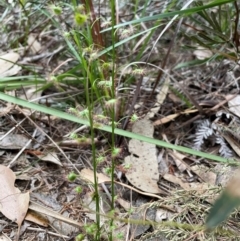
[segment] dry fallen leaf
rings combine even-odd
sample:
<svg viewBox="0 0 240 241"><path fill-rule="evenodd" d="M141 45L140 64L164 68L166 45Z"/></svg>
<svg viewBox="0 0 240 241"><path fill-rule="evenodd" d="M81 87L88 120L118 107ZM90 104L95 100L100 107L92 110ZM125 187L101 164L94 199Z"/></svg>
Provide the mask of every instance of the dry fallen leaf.
<svg viewBox="0 0 240 241"><path fill-rule="evenodd" d="M240 117L240 95L237 95L236 97L228 101L229 111L231 111L231 112L239 117Z"/></svg>
<svg viewBox="0 0 240 241"><path fill-rule="evenodd" d="M84 168L86 169L82 169L80 173L80 177L87 180L88 181L92 182L93 184L94 182L94 174L92 170L88 169ZM110 178L101 173L97 173L98 180L98 184L100 184L106 182L110 182L111 180Z"/></svg>
<svg viewBox="0 0 240 241"><path fill-rule="evenodd" d="M7 235L1 234L0 237L0 241L11 241L11 239L6 236Z"/></svg>
<svg viewBox="0 0 240 241"><path fill-rule="evenodd" d="M1 106L0 109L0 118L2 116L6 116L10 111L14 109L14 105L13 104L8 102L5 106Z"/></svg>
<svg viewBox="0 0 240 241"><path fill-rule="evenodd" d="M171 174L168 174L168 173L164 175L163 178L168 181L175 184L180 185L184 190L188 191L190 190L190 186L189 183L187 183L183 181L179 178Z"/></svg>
<svg viewBox="0 0 240 241"><path fill-rule="evenodd" d="M184 172L185 170L190 169L188 166L183 160L186 156L187 155L184 155L174 150L175 151L169 151L169 155L172 156L173 159L176 165L176 166L180 172Z"/></svg>
<svg viewBox="0 0 240 241"><path fill-rule="evenodd" d="M158 125L162 125L174 120L175 119L179 116L183 114L188 114L198 112L198 110L196 109L188 109L184 111L176 114L172 114L167 116L155 121L153 124L154 126Z"/></svg>
<svg viewBox="0 0 240 241"><path fill-rule="evenodd" d="M41 49L41 45L33 34L30 34L28 37L28 38L27 42L33 53L34 54L38 53Z"/></svg>
<svg viewBox="0 0 240 241"><path fill-rule="evenodd" d="M100 226L108 232L109 232L111 227L109 225L109 219L106 215L108 214L111 209L111 205L109 200L106 194L100 191L99 190L100 204L100 209L99 211L101 216L100 221ZM85 215L90 219L96 222L96 202L93 198L93 193L91 192L87 192L82 199L83 206L83 210L86 210ZM114 225L115 227L113 231L114 236L116 236L120 231L124 234L127 228L127 225L123 223L118 220L114 220ZM125 216L119 213L117 214L119 219L125 217ZM113 239L114 241L118 241L120 239ZM117 212L117 208L115 211ZM106 240L108 240L107 237Z"/></svg>
<svg viewBox="0 0 240 241"><path fill-rule="evenodd" d="M17 65L13 65L13 67L6 71L2 73L1 72L1 77L7 77L17 75L18 73L22 68L22 67Z"/></svg>
<svg viewBox="0 0 240 241"><path fill-rule="evenodd" d="M29 192L23 193L17 188L14 185L16 178L15 174L9 168L2 165L0 165L0 181L1 179L0 186L0 210L4 216L5 216L12 221L17 223L19 230L22 223L26 215L28 209L29 203Z"/></svg>
<svg viewBox="0 0 240 241"><path fill-rule="evenodd" d="M216 183L217 174L209 170L210 169L203 165L196 165L192 167L191 170L195 172L203 181L214 186Z"/></svg>
<svg viewBox="0 0 240 241"><path fill-rule="evenodd" d="M125 211L129 211L131 207L131 203L125 200L126 199L118 198L117 202L118 200L118 202L121 206L122 207L123 207Z"/></svg>
<svg viewBox="0 0 240 241"><path fill-rule="evenodd" d="M89 192L87 193L86 193L82 199L84 210L86 211L85 215L92 220L94 220L96 223L96 202L93 198L93 193ZM110 201L108 199L106 194L102 192L99 191L98 193L101 201L100 204L100 213L106 215L111 209ZM108 218L103 216L102 215L100 222L101 227L104 223L104 222L108 220Z"/></svg>
<svg viewBox="0 0 240 241"><path fill-rule="evenodd" d="M59 213L52 210L36 203L31 201L29 207L29 209L34 211L45 215L48 216L55 218L62 221L73 225L79 227L83 226L83 224L79 222L73 220L69 218L65 217Z"/></svg>
<svg viewBox="0 0 240 241"><path fill-rule="evenodd" d="M211 186L211 184L205 183L196 183L198 182L188 183L183 181L178 177L175 176L171 174L166 174L162 177L166 180L172 183L176 184L180 186L186 191L195 191L198 195L202 195L206 192L210 193L209 190L209 189ZM206 200L211 201L213 196L210 195L210 196L211 197Z"/></svg>
<svg viewBox="0 0 240 241"><path fill-rule="evenodd" d="M45 161L51 162L58 165L62 166L62 164L59 159L56 153L54 152L50 153L47 153L47 155L39 155L37 156L40 160Z"/></svg>
<svg viewBox="0 0 240 241"><path fill-rule="evenodd" d="M27 220L42 226L47 227L49 226L49 220L44 216L39 213L32 210L28 210L27 214L25 218L25 220Z"/></svg>
<svg viewBox="0 0 240 241"><path fill-rule="evenodd" d="M12 52L10 53L8 53L0 56L0 77L2 77L6 76L6 75L5 71L6 72L15 65L15 64L18 60L20 56L19 55L18 53Z"/></svg>
<svg viewBox="0 0 240 241"><path fill-rule="evenodd" d="M222 135L224 138L236 153L240 158L240 156L239 141L236 139L235 139L229 135L228 135L224 133ZM235 158L236 160L238 159L236 158Z"/></svg>
<svg viewBox="0 0 240 241"><path fill-rule="evenodd" d="M159 180L158 165L157 157L156 152L156 145L133 139L129 141L129 150L132 155L125 157L125 164L128 168L127 169L126 176L130 183L141 190L145 192L152 193L163 193L158 187L157 182ZM133 125L132 132L140 134L145 136L152 137L154 129L152 123L147 119L143 119L138 121Z"/></svg>
<svg viewBox="0 0 240 241"><path fill-rule="evenodd" d="M11 133L4 137L5 134L0 134L0 148L3 149L8 149L12 150L19 149L23 148L29 141L29 138L22 134L17 134ZM26 147L30 149L32 147L30 142L29 145Z"/></svg>
<svg viewBox="0 0 240 241"><path fill-rule="evenodd" d="M166 221L172 220L170 219L174 216L174 212L172 212L164 208L160 208L162 207L158 208L156 212L155 221L159 223L163 221L165 221L168 220Z"/></svg>
<svg viewBox="0 0 240 241"><path fill-rule="evenodd" d="M80 173L80 178L84 179L85 181L89 181L93 183L94 183L94 172L92 170L88 169L82 169ZM121 182L114 181L114 183L116 183L134 191L143 195L144 195L157 198L159 199L163 199L159 196L148 192L142 192L137 189L130 186ZM97 173L98 180L98 184L99 184L106 182L111 182L111 179L107 176L101 173ZM120 199L121 198L116 199L119 201Z"/></svg>
<svg viewBox="0 0 240 241"><path fill-rule="evenodd" d="M165 81L162 86L161 91L157 94L156 99L157 99L155 104L153 108L151 108L150 112L148 114L150 118L154 117L155 114L157 114L162 104L166 98L166 97L168 93L170 83L170 79L169 76L167 76Z"/></svg>
<svg viewBox="0 0 240 241"><path fill-rule="evenodd" d="M213 55L212 51L211 51L208 49L202 47L198 47L197 50L196 49L193 53L196 57L196 58L200 60L205 60L203 59L209 58Z"/></svg>
<svg viewBox="0 0 240 241"><path fill-rule="evenodd" d="M42 95L43 90L39 90L39 86L37 85L31 85L31 87L24 87L24 86L22 87L23 91L18 94L18 98L29 101L32 100L34 100L39 99ZM8 90L4 93L14 96L15 96L15 91L13 90ZM42 99L38 100L40 101ZM32 114L32 113L33 112L29 113Z"/></svg>

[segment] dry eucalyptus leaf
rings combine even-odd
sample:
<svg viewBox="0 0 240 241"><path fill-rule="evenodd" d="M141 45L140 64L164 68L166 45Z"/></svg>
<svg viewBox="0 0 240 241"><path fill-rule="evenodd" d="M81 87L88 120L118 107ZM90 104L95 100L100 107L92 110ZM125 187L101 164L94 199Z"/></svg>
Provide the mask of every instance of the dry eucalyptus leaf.
<svg viewBox="0 0 240 241"><path fill-rule="evenodd" d="M22 222L24 219L26 215L28 209L29 203L29 192L23 193L21 193L19 189L14 186L14 185L16 178L15 174L8 168L4 166L0 165L0 181L1 179L0 186L0 210L4 216L5 216L9 219L18 224L18 227L20 227Z"/></svg>
<svg viewBox="0 0 240 241"><path fill-rule="evenodd" d="M160 222L164 221L168 220L167 221L171 220L172 216L174 216L174 213L166 209L159 207L161 208L158 208L156 212L155 221L159 223Z"/></svg>
<svg viewBox="0 0 240 241"><path fill-rule="evenodd" d="M84 168L84 169L81 170L80 174L80 178L86 179L86 180L91 182L94 183L94 174L92 170ZM98 180L98 184L101 184L102 183L111 181L111 179L103 174L101 173L97 173Z"/></svg>
<svg viewBox="0 0 240 241"><path fill-rule="evenodd" d="M6 236L7 235L1 234L0 237L0 241L11 241L11 239Z"/></svg>
<svg viewBox="0 0 240 241"><path fill-rule="evenodd" d="M201 195L207 191L209 192L209 188L211 187L211 184L205 183L196 183L198 182L188 183L183 181L178 177L171 174L166 174L162 177L166 180L170 182L178 185L182 187L184 190L189 191L193 190L200 195Z"/></svg>
<svg viewBox="0 0 240 241"><path fill-rule="evenodd" d="M217 174L209 170L210 169L203 165L196 165L191 168L204 182L205 182L212 185L215 185L217 176Z"/></svg>
<svg viewBox="0 0 240 241"><path fill-rule="evenodd" d="M153 123L155 127L157 125L162 125L171 121L175 121L173 120L175 119L182 114L188 114L198 112L198 110L196 109L188 109L180 113L174 114L169 115L158 120L157 120Z"/></svg>
<svg viewBox="0 0 240 241"><path fill-rule="evenodd" d="M6 103L6 105L5 106L1 106L0 109L0 116L4 116L8 114L10 111L14 109L14 105L10 103Z"/></svg>
<svg viewBox="0 0 240 241"><path fill-rule="evenodd" d="M240 117L240 95L237 95L236 97L228 101L229 111L231 111L231 112L239 117Z"/></svg>
<svg viewBox="0 0 240 241"><path fill-rule="evenodd" d="M60 221L62 220L56 220L56 219L52 217L48 217L49 222L52 228L58 233L65 236L70 236L74 233L80 232L79 231L79 227L77 227L66 222ZM70 212L66 211L61 212L61 214L62 216L67 218L71 215Z"/></svg>
<svg viewBox="0 0 240 241"><path fill-rule="evenodd" d="M240 156L239 141L226 134L223 133L222 135L224 138L236 153L240 158Z"/></svg>
<svg viewBox="0 0 240 241"><path fill-rule="evenodd" d="M201 47L197 47L199 48L192 53L196 56L196 58L200 60L205 60L203 59L209 58L213 55L212 51L209 50Z"/></svg>
<svg viewBox="0 0 240 241"><path fill-rule="evenodd" d="M83 224L79 222L73 220L67 217L65 217L59 213L52 210L36 203L31 201L29 207L29 209L34 211L45 215L62 221L76 226L79 227L83 226Z"/></svg>
<svg viewBox="0 0 240 241"><path fill-rule="evenodd" d="M28 42L28 44L31 49L31 50L34 54L38 53L41 49L41 44L37 41L35 36L32 34L31 33L28 37L27 44Z"/></svg>
<svg viewBox="0 0 240 241"><path fill-rule="evenodd" d="M12 52L10 53L8 53L0 56L0 77L6 76L4 74L4 73L14 66L17 61L18 61L19 57L20 57L18 53Z"/></svg>
<svg viewBox="0 0 240 241"><path fill-rule="evenodd" d="M165 174L163 177L164 179L172 183L179 185L185 190L189 191L190 190L190 186L189 184L184 182L179 178L171 174Z"/></svg>
<svg viewBox="0 0 240 241"><path fill-rule="evenodd" d="M215 198L214 194L215 195L213 190L210 189L213 187L212 185L207 183L203 183L193 182L194 183L189 183L191 190L194 191L199 195L207 195L208 197L207 196L207 201L213 200L211 199Z"/></svg>
<svg viewBox="0 0 240 241"><path fill-rule="evenodd" d="M49 220L44 216L32 210L28 210L27 214L25 218L25 220L30 221L37 224L42 226L47 227L49 226Z"/></svg>
<svg viewBox="0 0 240 241"><path fill-rule="evenodd" d="M52 153L47 153L47 155L38 155L38 158L43 161L51 162L58 165L62 166L62 164L59 159L56 153L54 152L50 152Z"/></svg>
<svg viewBox="0 0 240 241"><path fill-rule="evenodd" d="M162 87L160 91L157 95L157 100L153 108L151 108L150 113L147 114L150 115L150 118L154 117L155 114L158 113L159 110L161 105L164 101L165 100L168 93L169 88L170 80L169 76L167 76L165 82L164 82Z"/></svg>
<svg viewBox="0 0 240 241"><path fill-rule="evenodd" d="M111 209L111 203L108 198L106 194L100 191L99 190L100 204L100 226L109 233L111 227L109 225L109 218L105 216ZM93 193L91 192L87 192L84 196L82 200L84 209L86 211L85 214L88 218L96 222L96 202L93 198ZM114 224L115 227L113 231L112 229L114 236L115 236L120 232L124 234L126 233L127 225L115 219ZM125 218L125 214L121 215L123 214L118 213L118 218ZM105 240L109 240L109 237L105 237L104 241ZM114 241L118 241L120 239L113 239ZM118 212L116 208L114 212Z"/></svg>
<svg viewBox="0 0 240 241"><path fill-rule="evenodd" d="M117 201L119 205L120 203L121 207L123 207L125 211L129 211L131 207L131 206L130 202L127 201L121 198L118 198Z"/></svg>
<svg viewBox="0 0 240 241"><path fill-rule="evenodd" d="M29 140L25 135L19 134L10 133L2 139L2 137L5 135L1 134L0 135L0 149L11 149L9 150L21 149L26 145ZM31 143L30 142L27 148L31 148Z"/></svg>
<svg viewBox="0 0 240 241"><path fill-rule="evenodd" d="M41 97L42 96L42 92L44 91L40 90L39 91L39 86L35 85L34 86L28 87L22 87L24 91L23 92L18 94L18 98L30 101L31 100L37 99ZM7 91L8 94L15 96L15 91Z"/></svg>
<svg viewBox="0 0 240 241"><path fill-rule="evenodd" d="M163 193L158 187L157 182L159 180L158 165L155 145L138 140L132 139L129 143L129 150L132 155L125 157L125 164L128 168L127 171L126 176L130 183L141 190L145 192L154 193ZM140 134L149 137L153 137L153 133L154 129L152 123L147 119L143 119L138 121L133 125L132 132Z"/></svg>
<svg viewBox="0 0 240 241"><path fill-rule="evenodd" d="M92 220L96 221L96 202L93 198L93 193L89 192L85 194L82 200L86 211L85 215ZM100 204L100 213L106 215L111 209L111 205L106 194L100 191L99 190ZM103 216L102 215L100 222L102 227L103 223L109 219ZM90 213L89 211L90 209Z"/></svg>
<svg viewBox="0 0 240 241"><path fill-rule="evenodd" d="M22 67L17 65L13 65L13 67L6 71L0 74L2 78L3 77L6 77L11 76L19 74L18 73L22 68Z"/></svg>
<svg viewBox="0 0 240 241"><path fill-rule="evenodd" d="M187 156L185 155L184 155L176 151L169 151L169 155L172 156L173 159L177 167L180 172L184 172L187 169L189 169L188 165L182 160Z"/></svg>

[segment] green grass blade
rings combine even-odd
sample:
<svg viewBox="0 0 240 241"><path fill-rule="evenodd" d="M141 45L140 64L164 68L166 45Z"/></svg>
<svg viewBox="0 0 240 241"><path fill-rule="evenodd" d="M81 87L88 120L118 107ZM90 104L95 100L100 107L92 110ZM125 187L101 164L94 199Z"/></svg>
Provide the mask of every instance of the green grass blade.
<svg viewBox="0 0 240 241"><path fill-rule="evenodd" d="M127 25L141 23L141 22L152 21L161 19L169 17L172 17L177 15L181 16L183 15L187 15L199 12L203 10L211 8L224 4L230 3L236 1L234 0L215 0L208 4L201 6L191 8L182 10L165 13L163 13L148 17L146 17L134 20L116 25L114 28L119 28ZM102 31L103 32L110 31L111 29L112 28L108 28Z"/></svg>
<svg viewBox="0 0 240 241"><path fill-rule="evenodd" d="M234 173L233 177L230 181L225 189L220 196L215 202L212 207L206 221L206 225L207 229L212 229L219 225L222 222L227 219L231 212L240 205L240 190L239 186L240 178L240 172L238 169L238 171Z"/></svg>
<svg viewBox="0 0 240 241"><path fill-rule="evenodd" d="M219 156L214 155L194 150L190 148L180 146L164 142L164 141L154 139L137 134L127 131L126 131L116 128L115 130L115 134L130 138L135 139L154 144L161 147L168 148L194 155L205 158L224 163L234 164L237 165L238 163L237 161L230 159L226 159ZM24 107L32 109L64 119L77 123L89 126L89 121L77 117L70 114L41 105L33 103L20 99L14 97L3 93L0 93L0 99L1 99L5 101L14 103ZM94 128L111 133L112 132L112 128L113 127L99 124Z"/></svg>
<svg viewBox="0 0 240 241"><path fill-rule="evenodd" d="M219 199L215 202L208 216L206 221L206 225L207 229L212 229L219 225L222 222L227 219L231 212L240 205L240 198L232 196L230 193L225 190L221 195Z"/></svg>

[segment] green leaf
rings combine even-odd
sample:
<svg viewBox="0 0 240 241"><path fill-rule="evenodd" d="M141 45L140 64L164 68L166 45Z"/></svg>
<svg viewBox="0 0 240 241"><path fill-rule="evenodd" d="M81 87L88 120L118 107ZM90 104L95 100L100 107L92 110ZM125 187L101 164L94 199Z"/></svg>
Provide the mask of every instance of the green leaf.
<svg viewBox="0 0 240 241"><path fill-rule="evenodd" d="M200 40L198 36L188 36L192 41L197 43L201 46L206 47L204 48L209 48L209 45L208 44L203 42L201 38Z"/></svg>
<svg viewBox="0 0 240 241"><path fill-rule="evenodd" d="M185 62L180 63L176 65L173 69L174 70L181 68L183 68L187 67L187 68L199 66L207 63L211 58L206 58L202 60L200 60L196 59L196 60Z"/></svg>
<svg viewBox="0 0 240 241"><path fill-rule="evenodd" d="M207 41L208 41L208 44L216 44L219 43L215 40L206 35L207 33L206 34L202 32L200 32L199 31L198 36Z"/></svg>
<svg viewBox="0 0 240 241"><path fill-rule="evenodd" d="M222 31L221 26L220 26L218 21L216 17L216 13L212 12L211 13L211 17L214 24L216 30L220 32L218 33L222 33Z"/></svg>
<svg viewBox="0 0 240 241"><path fill-rule="evenodd" d="M210 211L206 221L206 225L207 229L212 229L219 225L222 222L227 219L232 211L240 205L240 198L232 196L231 193L227 192L227 190L223 192L220 197L214 204L214 205Z"/></svg>
<svg viewBox="0 0 240 241"><path fill-rule="evenodd" d="M215 202L208 216L206 221L206 225L207 229L212 229L219 225L222 222L227 219L231 212L240 205L240 189L239 185L240 179L240 171L238 170L234 175L234 176L220 196Z"/></svg>

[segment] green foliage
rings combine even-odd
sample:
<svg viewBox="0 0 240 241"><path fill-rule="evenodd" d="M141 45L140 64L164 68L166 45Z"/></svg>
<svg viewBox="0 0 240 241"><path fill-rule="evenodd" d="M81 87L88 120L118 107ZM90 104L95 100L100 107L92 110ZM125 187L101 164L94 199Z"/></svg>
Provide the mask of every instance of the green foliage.
<svg viewBox="0 0 240 241"><path fill-rule="evenodd" d="M238 36L236 28L237 15L237 11L233 4L228 4L220 5L220 4L215 7L208 9L203 9L203 10L189 16L191 23L190 27L193 30L184 35L193 43L192 49L197 45L202 47L204 49L208 49L214 53L212 57L201 60L196 60L184 63L179 63L174 69L185 67L189 67L198 66L209 62L214 61L220 58L227 58L233 60L237 60L238 53L238 44L234 36ZM196 7L204 7L204 1L196 1L195 4ZM229 52L229 47L234 49L234 52Z"/></svg>
<svg viewBox="0 0 240 241"><path fill-rule="evenodd" d="M204 47L211 48L211 49L215 47L222 46L227 43L231 43L232 39L232 26L228 24L233 22L231 22L232 17L231 15L233 12L228 5L219 6L213 10L204 10L197 13L198 17L193 17L195 16L190 17L191 21L196 24L196 26L199 30L195 31L195 34L191 36L193 42L197 43ZM197 6L203 6L203 1L199 1L194 4Z"/></svg>
<svg viewBox="0 0 240 241"><path fill-rule="evenodd" d="M234 173L234 175L223 192L215 202L212 207L208 216L206 220L206 226L208 230L211 230L215 228L220 224L227 219L233 210L240 206L240 190L239 186L240 178L240 172L239 170Z"/></svg>
<svg viewBox="0 0 240 241"><path fill-rule="evenodd" d="M232 211L240 205L240 197L236 197L234 196L226 190L225 190L217 200L214 204L206 220L206 225L207 229L211 230L211 229L215 228L224 221L228 218Z"/></svg>

